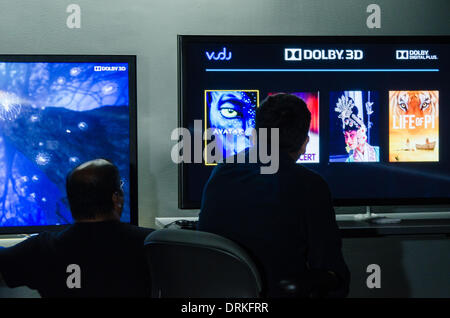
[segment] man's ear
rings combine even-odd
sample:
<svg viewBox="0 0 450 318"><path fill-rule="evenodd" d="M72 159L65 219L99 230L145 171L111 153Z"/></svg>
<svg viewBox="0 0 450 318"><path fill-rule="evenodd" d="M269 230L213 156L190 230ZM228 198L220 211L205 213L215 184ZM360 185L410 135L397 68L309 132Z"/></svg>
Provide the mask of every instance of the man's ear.
<svg viewBox="0 0 450 318"><path fill-rule="evenodd" d="M300 153L300 154L304 154L306 151L307 144L309 143L310 138L308 135L307 137L301 148Z"/></svg>
<svg viewBox="0 0 450 318"><path fill-rule="evenodd" d="M112 200L115 206L118 206L124 204L122 203L123 199L120 193L118 192L114 192L112 196Z"/></svg>

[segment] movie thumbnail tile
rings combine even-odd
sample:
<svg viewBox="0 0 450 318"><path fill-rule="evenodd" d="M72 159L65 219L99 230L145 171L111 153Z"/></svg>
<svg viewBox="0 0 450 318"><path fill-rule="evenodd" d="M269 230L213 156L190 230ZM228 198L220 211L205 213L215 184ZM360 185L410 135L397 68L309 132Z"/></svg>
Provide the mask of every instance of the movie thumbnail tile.
<svg viewBox="0 0 450 318"><path fill-rule="evenodd" d="M205 162L206 165L213 165L217 163L217 158L224 158L232 156L252 146L251 136L255 125L255 113L259 103L259 90L205 90L205 128L210 130L215 139L217 148L213 158L206 155ZM207 142L205 139L205 150L207 147Z"/></svg>
<svg viewBox="0 0 450 318"><path fill-rule="evenodd" d="M319 92L290 92L288 93L296 96L303 100L306 104L311 114L311 121L309 133L309 141L307 145L305 154L301 155L297 163L319 163L320 159L319 126ZM277 94L282 92L272 92L267 95L272 95Z"/></svg>
<svg viewBox="0 0 450 318"><path fill-rule="evenodd" d="M409 91L389 91L389 162L435 162L439 161L439 92L436 90L413 90Z"/></svg>
<svg viewBox="0 0 450 318"><path fill-rule="evenodd" d="M354 91L342 91L330 92L330 142L329 146L330 151L329 162L344 162L348 163L361 162L380 162L379 131L379 105L378 92L374 91L368 91L356 90Z"/></svg>

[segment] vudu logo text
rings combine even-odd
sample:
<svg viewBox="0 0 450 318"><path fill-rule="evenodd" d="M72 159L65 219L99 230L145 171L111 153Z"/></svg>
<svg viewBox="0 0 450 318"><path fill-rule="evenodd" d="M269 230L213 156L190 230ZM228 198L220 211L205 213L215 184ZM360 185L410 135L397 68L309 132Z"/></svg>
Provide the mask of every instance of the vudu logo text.
<svg viewBox="0 0 450 318"><path fill-rule="evenodd" d="M330 49L326 50L322 49L316 49L312 50L308 49L293 48L285 49L284 59L287 61L317 60L362 60L364 55L362 50L354 50L348 49L344 50L334 49Z"/></svg>
<svg viewBox="0 0 450 318"><path fill-rule="evenodd" d="M205 52L208 59L209 60L230 60L232 57L232 53L233 52L229 51L227 56L227 51L225 47L224 46L223 51L222 51L216 54L213 50L213 52L209 52L207 51Z"/></svg>

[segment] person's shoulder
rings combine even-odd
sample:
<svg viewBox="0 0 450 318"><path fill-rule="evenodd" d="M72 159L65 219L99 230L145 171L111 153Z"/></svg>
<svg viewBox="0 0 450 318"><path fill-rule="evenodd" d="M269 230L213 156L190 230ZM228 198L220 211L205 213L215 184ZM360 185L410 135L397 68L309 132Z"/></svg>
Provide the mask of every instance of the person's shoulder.
<svg viewBox="0 0 450 318"><path fill-rule="evenodd" d="M321 175L305 166L303 164L299 164L297 163L293 165L292 164L292 169L296 174L300 174L306 176L304 177L309 178L318 182L324 181L323 177Z"/></svg>
<svg viewBox="0 0 450 318"><path fill-rule="evenodd" d="M71 232L73 232L74 226L73 224L69 224L58 230L50 230L31 235L26 241L31 245L31 244L42 249L42 251L48 251L53 250L57 245L58 247L59 242L64 241L65 238L71 235Z"/></svg>
<svg viewBox="0 0 450 318"><path fill-rule="evenodd" d="M17 252L22 253L27 252L35 253L39 253L45 251L50 247L53 246L56 239L59 235L59 232L54 232L47 231L28 235L23 240L16 244L10 247L4 249L4 253L13 253Z"/></svg>
<svg viewBox="0 0 450 318"><path fill-rule="evenodd" d="M141 239L146 239L144 238L155 230L153 229L139 226L128 223L120 222L118 225L120 232L131 237Z"/></svg>
<svg viewBox="0 0 450 318"><path fill-rule="evenodd" d="M328 184L322 176L318 173L300 164L295 164L292 168L292 178L297 180L297 182L304 183L308 183L308 188L313 191L322 190L326 190L329 188Z"/></svg>
<svg viewBox="0 0 450 318"><path fill-rule="evenodd" d="M109 221L107 222L79 223L70 226L63 231L53 236L58 240L63 241L72 241L93 235L97 237L119 237L122 239L138 240L143 239L154 230L150 228L141 227L129 223L118 221ZM51 240L51 236L49 236L46 240Z"/></svg>
<svg viewBox="0 0 450 318"><path fill-rule="evenodd" d="M260 169L260 165L258 163L244 162L239 162L236 161L232 162L221 162L216 165L213 170L210 176L211 178L234 175L238 174L238 175L246 172L255 171Z"/></svg>
<svg viewBox="0 0 450 318"><path fill-rule="evenodd" d="M37 244L48 244L53 242L63 235L70 227L70 225L60 230L50 231L45 231L31 235L26 239L30 241L30 242L33 241Z"/></svg>

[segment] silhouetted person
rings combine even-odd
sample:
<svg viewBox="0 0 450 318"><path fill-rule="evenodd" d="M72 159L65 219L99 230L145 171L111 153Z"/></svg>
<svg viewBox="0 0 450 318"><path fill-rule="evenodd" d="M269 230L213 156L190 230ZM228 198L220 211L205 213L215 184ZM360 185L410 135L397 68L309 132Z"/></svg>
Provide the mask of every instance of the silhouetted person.
<svg viewBox="0 0 450 318"><path fill-rule="evenodd" d="M42 297L144 297L150 295L150 278L144 254L143 244L145 237L154 230L151 230L120 222L124 199L119 171L115 165L105 159L97 159L83 164L74 169L66 178L66 188L71 211L75 223L59 232L45 232L31 237L12 247L0 250L0 274L9 287L26 286L39 292Z"/></svg>
<svg viewBox="0 0 450 318"><path fill-rule="evenodd" d="M251 254L261 270L265 288L265 297L345 297L348 293L350 274L341 253L341 237L336 221L329 187L320 176L296 162L306 150L311 115L304 101L294 95L278 94L267 98L256 111L255 128L275 128L279 128L279 170L273 174L261 174L261 163L249 163L249 156L245 163L223 163L216 166L204 188L198 229L224 236L240 244Z"/></svg>

